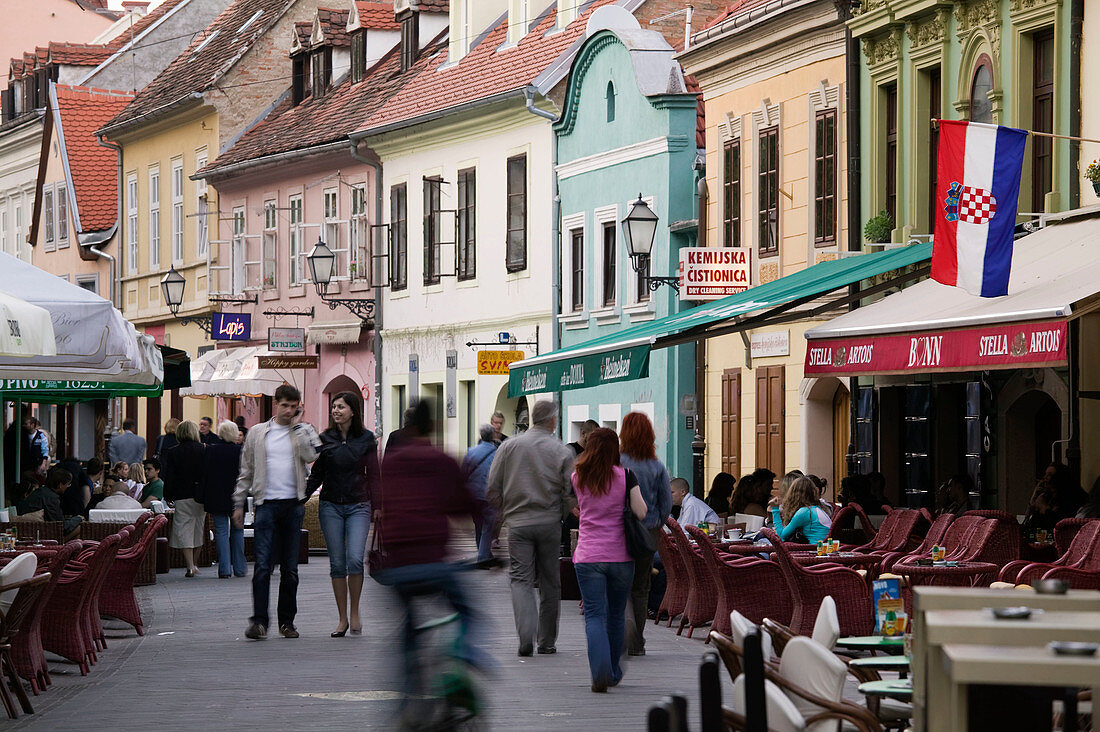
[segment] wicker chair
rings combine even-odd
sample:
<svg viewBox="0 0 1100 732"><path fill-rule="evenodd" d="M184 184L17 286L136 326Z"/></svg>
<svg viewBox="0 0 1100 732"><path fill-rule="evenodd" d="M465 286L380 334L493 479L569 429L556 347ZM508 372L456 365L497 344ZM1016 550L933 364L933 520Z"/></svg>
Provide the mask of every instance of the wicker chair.
<svg viewBox="0 0 1100 732"><path fill-rule="evenodd" d="M947 532L954 519L953 514L947 513L935 519L932 523L922 543L915 549L909 552L894 552L885 554L880 566L882 572L890 572L896 562L906 557L921 557L930 555L933 547L942 543Z"/></svg>
<svg viewBox="0 0 1100 732"><path fill-rule="evenodd" d="M659 623L663 613L667 615L668 622L666 627L670 627L673 619L680 616L685 610L691 586L691 582L688 570L669 531L663 531L658 533L657 552L661 559L666 573L666 591L664 595L655 620L655 624Z"/></svg>
<svg viewBox="0 0 1100 732"><path fill-rule="evenodd" d="M1081 561L1075 566L1054 567L1043 574L1041 579L1061 579L1067 581L1073 589L1100 589L1100 535L1093 542ZM1084 533L1084 529L1080 533Z"/></svg>
<svg viewBox="0 0 1100 732"><path fill-rule="evenodd" d="M724 559L703 531L693 526L687 526L688 530L694 538L714 583L718 586L718 596L712 629L730 635L730 610L736 610L753 622L758 624L766 617L774 617L783 622L789 622L791 605L784 578L778 566L773 562L759 558L746 558Z"/></svg>
<svg viewBox="0 0 1100 732"><path fill-rule="evenodd" d="M19 717L8 688L13 689L24 713L33 714L34 710L27 696L13 662L11 650L13 639L17 637L24 622L33 612L42 592L49 584L51 577L48 572L0 588L4 591L16 591L15 599L6 613L0 611L0 668L4 676L0 680L0 697L10 719Z"/></svg>
<svg viewBox="0 0 1100 732"><path fill-rule="evenodd" d="M881 553L899 551L904 548L904 542L899 546L894 535L897 526L904 516L904 510L897 509L888 513L871 541L852 550L867 553Z"/></svg>
<svg viewBox="0 0 1100 732"><path fill-rule="evenodd" d="M1035 563L1024 560L1013 561L1004 566L998 576L998 580L1018 584L1028 584L1039 579L1048 571L1057 567L1077 567L1085 562L1091 553L1097 551L1097 543L1100 536L1100 520L1088 520L1076 531L1070 544L1062 555L1052 563Z"/></svg>
<svg viewBox="0 0 1100 732"><path fill-rule="evenodd" d="M23 623L20 633L14 637L12 644L12 654L14 663L19 675L31 684L32 692L36 696L52 683L43 647L41 628L44 611L64 570L72 555L81 548L81 542L76 539L58 547L48 556L40 554L40 569L45 567L52 578L40 595L32 613Z"/></svg>
<svg viewBox="0 0 1100 732"><path fill-rule="evenodd" d="M677 634L682 634L684 627L688 627L688 638L692 637L694 629L706 625L714 619L718 601L718 585L708 568L701 553L695 550L676 521L670 517L667 519L674 545L687 569L690 585L686 606L682 614Z"/></svg>
<svg viewBox="0 0 1100 732"><path fill-rule="evenodd" d="M86 675L95 661L95 640L92 626L88 617L95 605L93 592L98 589L96 583L106 572L118 551L118 545L122 537L116 533L92 546L82 546L81 557L72 559L59 580L44 610L42 618L42 641L45 649L78 664L82 675Z"/></svg>
<svg viewBox="0 0 1100 732"><path fill-rule="evenodd" d="M1022 534L1020 525L1013 516L1001 511L985 511L981 514L990 521L993 525L990 535L977 547L977 551L967 557L968 560L994 563L1001 567L1020 558L1021 539Z"/></svg>
<svg viewBox="0 0 1100 732"><path fill-rule="evenodd" d="M968 551L970 540L975 531L988 520L978 516L960 516L953 520L945 533L942 543L944 550L944 558L948 560L958 560Z"/></svg>
<svg viewBox="0 0 1100 732"><path fill-rule="evenodd" d="M1059 554L1063 554L1067 551L1075 536L1082 528L1089 524L1098 520L1094 518L1069 518L1060 520L1055 526L1054 531L1054 542Z"/></svg>
<svg viewBox="0 0 1100 732"><path fill-rule="evenodd" d="M796 563L773 530L765 528L760 531L774 546L773 558L778 564L785 578L792 597L792 610L791 627L797 634L806 635L811 633L822 599L830 594L836 602L841 634L859 636L870 634L873 629L873 614L870 588L862 576L848 567L828 564L816 567L805 567Z"/></svg>
<svg viewBox="0 0 1100 732"><path fill-rule="evenodd" d="M851 503L841 508L833 516L828 538L838 540L844 548L865 545L873 541L877 533L866 514L858 504ZM861 526L856 527L857 520Z"/></svg>
<svg viewBox="0 0 1100 732"><path fill-rule="evenodd" d="M153 550L158 532L167 522L166 516L156 516L147 524L140 540L128 548L119 551L106 576L106 580L99 594L99 613L103 616L119 619L134 626L139 636L144 635L143 623L134 592L134 581L147 552Z"/></svg>

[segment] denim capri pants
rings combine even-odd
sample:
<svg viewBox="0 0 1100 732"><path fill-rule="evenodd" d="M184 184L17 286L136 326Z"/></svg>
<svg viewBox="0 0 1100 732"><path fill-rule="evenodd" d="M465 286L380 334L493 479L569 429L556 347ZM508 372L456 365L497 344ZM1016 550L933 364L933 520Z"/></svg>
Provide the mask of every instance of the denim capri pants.
<svg viewBox="0 0 1100 732"><path fill-rule="evenodd" d="M363 574L363 567L371 515L371 504L367 502L340 504L321 499L319 506L319 520L326 542L330 564L330 577L337 578Z"/></svg>

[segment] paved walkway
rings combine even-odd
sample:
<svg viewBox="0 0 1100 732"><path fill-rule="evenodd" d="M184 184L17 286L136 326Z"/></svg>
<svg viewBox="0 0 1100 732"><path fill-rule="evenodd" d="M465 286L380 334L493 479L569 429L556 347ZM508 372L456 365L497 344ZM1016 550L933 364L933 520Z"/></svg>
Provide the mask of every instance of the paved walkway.
<svg viewBox="0 0 1100 732"><path fill-rule="evenodd" d="M148 633L139 639L130 627L107 622L108 647L88 677L81 677L75 665L50 657L54 686L33 700L37 713L7 724L8 729L41 730L259 729L301 730L322 728L334 730L389 729L400 683L395 654L399 614L387 591L368 578L364 592L364 633L361 637L329 638L336 621L325 556L314 556L300 570L298 626L303 636L295 641L275 635L260 643L242 638L251 608L250 579L219 580L213 567L194 579L185 579L181 569L159 577L156 585L138 590ZM606 694L591 694L582 621L576 601L563 602L557 655L519 659L505 572L469 572L469 579L491 624L490 649L501 667L489 685L491 727L500 730L641 730L649 706L674 690L688 695L692 720L698 720L697 668L704 647L701 632L689 640L662 626L647 625L647 657L631 659L623 683Z"/></svg>

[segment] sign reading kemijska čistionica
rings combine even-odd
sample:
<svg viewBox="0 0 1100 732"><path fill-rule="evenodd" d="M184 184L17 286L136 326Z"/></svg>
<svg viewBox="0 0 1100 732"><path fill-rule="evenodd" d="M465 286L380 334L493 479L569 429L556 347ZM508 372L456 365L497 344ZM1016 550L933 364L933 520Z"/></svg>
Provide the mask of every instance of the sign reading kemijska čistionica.
<svg viewBox="0 0 1100 732"><path fill-rule="evenodd" d="M642 378L648 375L649 344L593 354L579 355L573 359L565 357L543 363L535 363L530 365L516 364L511 367L509 377L509 396L514 397L536 393L560 391L594 386Z"/></svg>
<svg viewBox="0 0 1100 732"><path fill-rule="evenodd" d="M727 247L687 247L680 249L680 261L681 299L691 301L719 299L745 291L749 288L751 281L751 250L747 248Z"/></svg>
<svg viewBox="0 0 1100 732"><path fill-rule="evenodd" d="M251 340L251 314L245 313L231 313L215 312L212 316L212 325L211 340Z"/></svg>
<svg viewBox="0 0 1100 732"><path fill-rule="evenodd" d="M273 327L268 329L268 350L278 352L304 352L306 341L306 332L304 328L281 328Z"/></svg>

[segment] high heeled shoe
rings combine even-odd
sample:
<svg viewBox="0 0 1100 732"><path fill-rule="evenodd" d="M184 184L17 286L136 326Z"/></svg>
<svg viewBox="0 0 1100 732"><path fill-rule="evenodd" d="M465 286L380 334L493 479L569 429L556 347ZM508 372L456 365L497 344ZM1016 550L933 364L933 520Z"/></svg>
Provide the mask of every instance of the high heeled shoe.
<svg viewBox="0 0 1100 732"><path fill-rule="evenodd" d="M336 638L344 637L348 629L333 631L329 637Z"/></svg>

